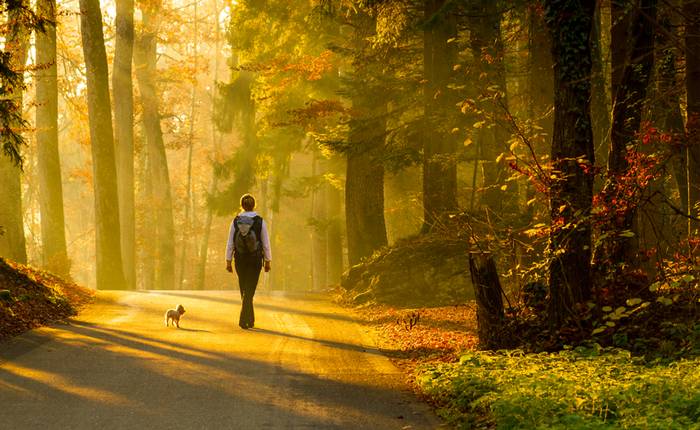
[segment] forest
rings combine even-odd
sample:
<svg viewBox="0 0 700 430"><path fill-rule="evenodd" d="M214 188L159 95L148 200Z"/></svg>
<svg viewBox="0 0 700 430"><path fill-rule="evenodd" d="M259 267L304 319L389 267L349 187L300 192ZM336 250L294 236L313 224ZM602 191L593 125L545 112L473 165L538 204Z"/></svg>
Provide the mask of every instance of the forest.
<svg viewBox="0 0 700 430"><path fill-rule="evenodd" d="M700 0L2 0L0 11L0 255L4 265L26 265L66 281L97 291L237 290L223 260L229 229L244 193L253 193L271 234L272 270L260 277L259 292L324 293L380 328L386 349L399 348L415 385L449 424L465 428L573 428L699 428L700 284ZM529 404L517 396L537 397L537 390L565 400ZM557 369L541 387L526 375ZM635 405L631 392L647 390ZM603 381L598 389L589 387L587 380Z"/></svg>

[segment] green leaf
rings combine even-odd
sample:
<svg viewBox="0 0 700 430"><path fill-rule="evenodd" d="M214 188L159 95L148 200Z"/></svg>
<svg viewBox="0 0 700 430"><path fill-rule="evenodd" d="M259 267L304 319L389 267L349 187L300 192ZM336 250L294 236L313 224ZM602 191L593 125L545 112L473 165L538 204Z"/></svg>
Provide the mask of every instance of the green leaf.
<svg viewBox="0 0 700 430"><path fill-rule="evenodd" d="M631 298L633 299L628 299L626 300L626 304L629 306L634 306L639 305L642 301L642 299L640 298Z"/></svg>

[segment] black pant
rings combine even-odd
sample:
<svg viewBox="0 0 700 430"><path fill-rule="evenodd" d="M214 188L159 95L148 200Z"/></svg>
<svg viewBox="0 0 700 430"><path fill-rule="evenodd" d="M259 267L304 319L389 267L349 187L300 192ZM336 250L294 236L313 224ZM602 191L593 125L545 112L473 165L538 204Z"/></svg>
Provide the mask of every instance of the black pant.
<svg viewBox="0 0 700 430"><path fill-rule="evenodd" d="M242 305L239 321L239 325L244 328L252 327L254 324L254 319L253 299L257 286L262 266L262 259L253 259L235 258L235 269L239 279L239 286L241 295Z"/></svg>

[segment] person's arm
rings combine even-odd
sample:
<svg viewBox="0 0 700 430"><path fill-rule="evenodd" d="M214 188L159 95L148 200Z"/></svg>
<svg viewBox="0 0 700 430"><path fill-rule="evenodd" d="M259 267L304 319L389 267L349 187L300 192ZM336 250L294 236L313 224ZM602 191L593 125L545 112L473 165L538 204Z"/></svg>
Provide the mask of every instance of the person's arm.
<svg viewBox="0 0 700 430"><path fill-rule="evenodd" d="M226 270L232 273L232 267L231 263L233 258L234 247L235 219L231 224L227 243L226 252Z"/></svg>
<svg viewBox="0 0 700 430"><path fill-rule="evenodd" d="M271 252L270 239L266 223L263 219L261 230L261 241L263 249L265 271L268 272L271 268Z"/></svg>

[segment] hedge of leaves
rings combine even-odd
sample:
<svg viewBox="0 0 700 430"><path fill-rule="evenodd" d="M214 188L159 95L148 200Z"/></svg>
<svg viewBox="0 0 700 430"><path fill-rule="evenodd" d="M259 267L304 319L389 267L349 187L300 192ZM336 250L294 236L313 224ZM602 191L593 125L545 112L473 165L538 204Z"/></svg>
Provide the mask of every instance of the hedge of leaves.
<svg viewBox="0 0 700 430"><path fill-rule="evenodd" d="M700 359L647 363L624 350L580 347L555 353L525 354L519 351L501 352L471 352L461 357L459 363L441 364L424 367L418 370L418 384L437 404L443 417L460 428L489 428L496 427L506 429L524 428L595 429L621 428L668 429L700 429Z"/></svg>

